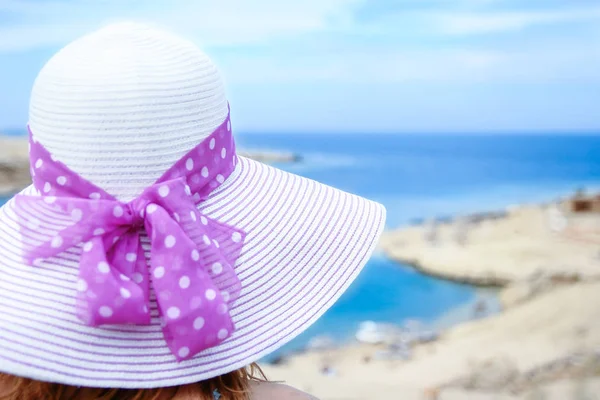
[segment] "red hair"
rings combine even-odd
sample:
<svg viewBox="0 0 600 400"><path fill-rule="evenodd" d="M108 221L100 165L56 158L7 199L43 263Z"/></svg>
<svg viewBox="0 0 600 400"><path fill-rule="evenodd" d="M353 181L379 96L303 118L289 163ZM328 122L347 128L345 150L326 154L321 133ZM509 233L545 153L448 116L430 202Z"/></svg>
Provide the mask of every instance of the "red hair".
<svg viewBox="0 0 600 400"><path fill-rule="evenodd" d="M266 377L258 365L253 364L249 367L241 369L204 381L187 385L153 389L118 389L81 387L45 382L0 373L0 400L213 400L213 391L217 390L222 395L220 400L250 400L250 385L252 381L266 381Z"/></svg>

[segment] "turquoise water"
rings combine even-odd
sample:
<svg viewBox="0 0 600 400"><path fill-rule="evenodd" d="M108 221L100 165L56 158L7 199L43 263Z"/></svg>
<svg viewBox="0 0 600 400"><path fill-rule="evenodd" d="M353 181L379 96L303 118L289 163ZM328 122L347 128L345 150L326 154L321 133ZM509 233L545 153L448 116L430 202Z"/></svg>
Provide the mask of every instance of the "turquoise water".
<svg viewBox="0 0 600 400"><path fill-rule="evenodd" d="M452 215L495 209L515 203L545 201L571 192L580 187L598 187L600 183L600 136L553 135L549 136L385 135L274 135L240 135L238 141L242 147L289 151L301 154L306 159L300 164L281 164L280 168L377 200L386 206L388 214L387 228L397 227L417 218ZM350 288L333 307L310 328L270 357L303 348L312 337L326 334L341 340L350 339L360 322L366 320L401 323L407 319L418 319L426 323L432 323L446 314L474 302L479 293L475 288L428 277L415 272L408 267L390 261L380 254L376 254Z"/></svg>
<svg viewBox="0 0 600 400"><path fill-rule="evenodd" d="M340 342L351 340L361 321L369 320L401 324L408 319L416 319L427 324L432 323L450 310L475 300L477 292L473 287L440 280L423 275L389 260L381 254L375 254L357 279L335 304L314 324L310 328L277 351L268 356L264 360L273 360L276 356L304 349L312 337L326 335Z"/></svg>
<svg viewBox="0 0 600 400"><path fill-rule="evenodd" d="M387 228L397 227L417 218L460 214L493 209L520 202L549 200L557 196L567 194L580 187L600 187L600 136L553 135L547 136L386 135L276 134L248 134L238 136L238 147L290 151L303 155L304 161L297 164L281 164L280 168L377 200L386 206L388 213ZM327 334L342 340L350 338L362 320L401 323L407 319L416 319L431 323L452 310L473 302L478 292L472 287L430 278L389 260L381 254L375 254L356 281L334 306L310 328L281 349L278 354L302 348L312 337Z"/></svg>

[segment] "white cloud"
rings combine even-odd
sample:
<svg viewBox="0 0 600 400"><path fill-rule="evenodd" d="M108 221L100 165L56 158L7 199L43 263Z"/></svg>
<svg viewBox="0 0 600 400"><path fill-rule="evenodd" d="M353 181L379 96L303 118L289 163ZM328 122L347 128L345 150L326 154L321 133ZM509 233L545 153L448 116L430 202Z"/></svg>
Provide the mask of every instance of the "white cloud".
<svg viewBox="0 0 600 400"><path fill-rule="evenodd" d="M538 82L567 79L600 81L600 23L593 37L582 34L567 35L558 43L556 38L541 38L526 43L517 38L498 47L492 40L475 45L469 40L472 35L519 31L535 25L595 21L600 19L600 7L577 8L567 12L543 11L492 13L488 11L465 13L420 10L394 14L388 13L375 21L363 22L354 20L354 11L365 0L309 0L297 1L265 0L176 0L168 1L116 0L56 0L48 1L0 0L0 17L9 16L14 23L0 25L0 52L29 49L41 46L59 46L112 20L133 18L152 22L185 35L205 47L214 47L210 53L224 70L227 79L231 84L308 83L322 82L367 84L421 81L428 82L510 82L521 81ZM229 52L217 51L230 45L251 50ZM490 0L460 0L485 6ZM246 45L261 45L256 51Z"/></svg>
<svg viewBox="0 0 600 400"><path fill-rule="evenodd" d="M454 35L465 35L480 34L511 31L519 31L531 27L541 25L548 25L567 22L575 22L596 21L600 24L600 7L594 7L567 11L539 11L517 12L446 13L432 14L428 16L434 26L440 33Z"/></svg>
<svg viewBox="0 0 600 400"><path fill-rule="evenodd" d="M61 45L89 31L112 21L130 19L150 22L189 36L207 46L235 45L268 41L292 35L332 30L347 23L353 7L361 0L304 0L300 2L286 2L274 0L179 0L150 2L114 0L88 0L72 1L66 0L40 1L0 0L0 15L5 14L16 22L0 26L0 51L21 50L40 46Z"/></svg>
<svg viewBox="0 0 600 400"><path fill-rule="evenodd" d="M416 83L503 83L508 84L561 82L578 83L600 83L600 49L593 40L579 44L562 47L558 53L554 47L525 47L514 50L487 50L463 48L450 48L442 50L396 50L377 48L364 48L351 51L301 53L283 58L255 55L240 55L220 56L216 60L222 69L228 83L233 85L293 83L298 84L342 84L346 85Z"/></svg>

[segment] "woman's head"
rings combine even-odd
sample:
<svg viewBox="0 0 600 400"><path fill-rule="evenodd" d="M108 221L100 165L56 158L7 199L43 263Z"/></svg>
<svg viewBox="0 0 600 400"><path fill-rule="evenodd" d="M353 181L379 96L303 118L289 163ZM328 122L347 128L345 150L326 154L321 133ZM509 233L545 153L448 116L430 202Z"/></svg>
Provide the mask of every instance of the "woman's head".
<svg viewBox="0 0 600 400"><path fill-rule="evenodd" d="M259 366L253 363L250 367L241 369L204 381L185 385L151 389L119 389L80 387L39 381L0 373L0 400L213 400L217 399L224 400L249 400L252 382L264 382L266 378Z"/></svg>

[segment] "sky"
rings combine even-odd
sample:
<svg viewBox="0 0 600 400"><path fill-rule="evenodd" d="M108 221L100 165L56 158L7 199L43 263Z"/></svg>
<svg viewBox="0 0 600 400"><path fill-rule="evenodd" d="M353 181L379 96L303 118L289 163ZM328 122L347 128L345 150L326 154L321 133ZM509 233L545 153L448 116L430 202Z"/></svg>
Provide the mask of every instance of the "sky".
<svg viewBox="0 0 600 400"><path fill-rule="evenodd" d="M56 51L77 37L113 22L129 20L152 23L190 38L212 57L224 75L236 130L251 132L305 132L408 133L431 132L600 132L600 0L179 0L0 0L0 129L19 129L26 125L30 90L37 72Z"/></svg>

